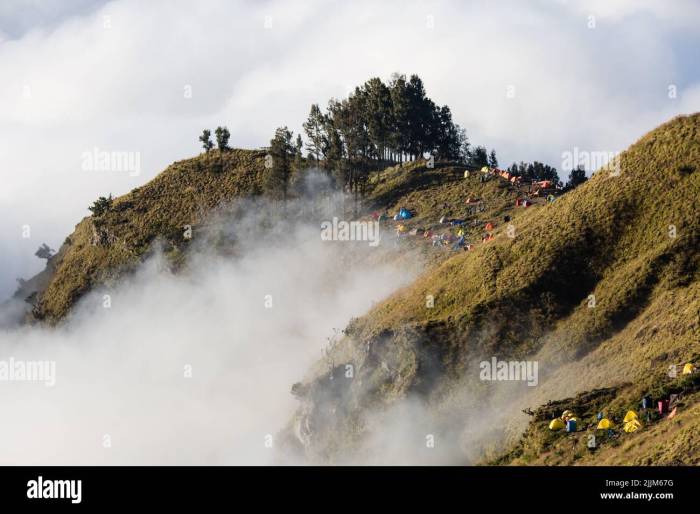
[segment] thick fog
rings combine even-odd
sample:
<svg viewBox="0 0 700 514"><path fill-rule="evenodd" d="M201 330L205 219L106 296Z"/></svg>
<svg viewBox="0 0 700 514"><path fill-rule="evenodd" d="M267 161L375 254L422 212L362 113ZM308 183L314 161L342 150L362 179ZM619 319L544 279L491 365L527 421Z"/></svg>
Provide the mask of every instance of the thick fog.
<svg viewBox="0 0 700 514"><path fill-rule="evenodd" d="M329 337L378 301L411 279L412 272L389 265L390 259L377 258L380 252L392 252L392 242L374 248L365 242L322 241L318 224L282 222L257 235L256 225L224 224L224 232L237 239L237 256L213 255L204 236L196 231L187 268L173 275L162 253L152 256L139 271L112 289L95 290L80 302L70 319L57 328L26 327L0 331L0 365L5 365L5 379L0 381L0 464L265 464L273 461L276 435L289 420L296 403L289 389L320 356ZM8 380L10 367L31 361L52 362L56 369L45 368L44 380ZM247 209L257 221L267 215L260 205Z"/></svg>

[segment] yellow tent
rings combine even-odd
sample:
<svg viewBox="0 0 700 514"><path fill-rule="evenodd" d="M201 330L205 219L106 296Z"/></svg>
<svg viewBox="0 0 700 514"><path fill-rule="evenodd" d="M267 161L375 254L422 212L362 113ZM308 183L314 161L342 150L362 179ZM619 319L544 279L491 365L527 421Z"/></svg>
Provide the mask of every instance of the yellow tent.
<svg viewBox="0 0 700 514"><path fill-rule="evenodd" d="M552 420L549 425L549 429L554 431L563 429L565 426L564 422L561 419L557 418L553 420Z"/></svg>
<svg viewBox="0 0 700 514"><path fill-rule="evenodd" d="M622 421L626 423L637 419L638 417L637 413L635 411L629 410Z"/></svg>
<svg viewBox="0 0 700 514"><path fill-rule="evenodd" d="M574 415L574 413L570 410L566 410L562 413L561 418L561 419L565 419Z"/></svg>
<svg viewBox="0 0 700 514"><path fill-rule="evenodd" d="M487 166L485 166L481 168L481 172L484 173L489 173L490 171L489 167Z"/></svg>
<svg viewBox="0 0 700 514"><path fill-rule="evenodd" d="M608 418L605 418L601 419L597 426L597 429L600 430L609 429L613 427L614 423L610 420Z"/></svg>
<svg viewBox="0 0 700 514"><path fill-rule="evenodd" d="M683 375L692 374L695 370L695 366L691 363L687 363L684 367L682 373Z"/></svg>
<svg viewBox="0 0 700 514"><path fill-rule="evenodd" d="M630 433L634 432L640 428L641 428L641 423L636 419L634 419L630 421L625 423L623 429L625 432Z"/></svg>
<svg viewBox="0 0 700 514"><path fill-rule="evenodd" d="M409 228L402 224L401 223L398 227L398 231L402 233L407 232Z"/></svg>

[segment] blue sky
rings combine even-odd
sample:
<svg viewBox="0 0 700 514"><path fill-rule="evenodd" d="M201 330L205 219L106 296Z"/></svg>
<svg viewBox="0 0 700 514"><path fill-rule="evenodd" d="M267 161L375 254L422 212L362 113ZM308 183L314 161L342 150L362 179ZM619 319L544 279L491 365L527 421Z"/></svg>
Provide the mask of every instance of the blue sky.
<svg viewBox="0 0 700 514"><path fill-rule="evenodd" d="M197 137L203 128L228 124L233 146L256 147L266 144L277 125L299 130L311 104L346 95L350 88L375 75L386 79L395 71L420 74L433 100L450 106L457 122L466 128L472 142L496 149L503 165L516 160L541 160L561 170L562 154L573 150L613 152L622 150L650 129L677 114L700 111L700 73L696 57L700 48L700 3L690 0L624 0L442 1L264 2L132 0L63 2L4 0L0 6L0 261L0 297L12 293L17 277L34 274L43 264L32 254L43 241L57 248L99 194L122 194L150 179L171 162L199 153ZM81 170L81 155L94 149L139 153L140 174ZM24 224L32 227L30 239L21 238Z"/></svg>

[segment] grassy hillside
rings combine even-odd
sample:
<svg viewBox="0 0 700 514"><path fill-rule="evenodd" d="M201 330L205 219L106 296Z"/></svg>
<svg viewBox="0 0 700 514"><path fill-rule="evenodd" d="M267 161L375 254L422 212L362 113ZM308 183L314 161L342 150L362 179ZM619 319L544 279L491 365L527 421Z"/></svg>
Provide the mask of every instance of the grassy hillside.
<svg viewBox="0 0 700 514"><path fill-rule="evenodd" d="M295 390L302 404L286 435L289 445L315 459L333 461L361 447L369 432L367 413L385 409L407 395L417 398L446 426L462 425L463 431L450 442L470 462L489 461L500 449L516 442L530 418L520 410L593 389L631 383L623 400L635 406L640 395L666 384L668 365L697 359L700 301L698 290L698 231L700 223L696 203L700 195L700 114L674 119L644 136L620 156L617 167L599 170L588 182L553 202L535 209L524 209L512 220L516 237L508 237L502 227L496 227L496 240L478 245L473 252L458 252L347 328L347 335ZM493 358L537 360L540 369L537 388L479 379L479 362ZM353 379L328 384L328 364L351 363L357 371ZM469 420L475 411L488 420L488 430L470 434ZM415 187L408 185L396 204L417 203ZM693 427L691 441L700 438L700 422ZM658 444L669 444L658 429ZM299 426L305 427L306 439L298 437ZM473 453L473 448L490 448L494 451ZM647 450L642 450L638 459L644 461ZM527 459L538 461L537 452ZM434 298L433 307L425 299Z"/></svg>
<svg viewBox="0 0 700 514"><path fill-rule="evenodd" d="M91 289L116 283L123 274L133 270L153 248L153 243L158 241L176 264L183 259L181 250L189 244L183 237L186 225L191 225L196 233L200 224L217 207L234 199L259 195L263 188L265 151L232 150L222 154L217 151L174 163L150 182L114 200L111 209L103 214L86 217L79 223L43 272L27 282L15 296L21 299L33 296L33 318L54 323L68 315L75 302ZM372 209L398 211L397 200L409 201L417 216L405 224L411 227L436 225L441 215L456 216L465 210L464 199L477 181L475 177L467 181L463 179L464 168L444 165L428 170L423 161L389 169L372 177L371 192L364 202L368 207L362 210L369 213ZM488 219L511 209L515 197L500 181L494 180L482 189L487 197L494 200L485 207L481 217ZM426 251L422 254L430 261L442 260L449 252ZM406 196L395 196L407 185L412 192ZM393 221L384 227L393 231ZM410 259L417 259L411 252ZM426 250L417 246L414 250Z"/></svg>
<svg viewBox="0 0 700 514"><path fill-rule="evenodd" d="M409 396L421 404L432 426L459 462L508 464L641 463L697 462L700 448L696 379L669 377L668 366L700 361L700 283L698 276L700 219L695 203L700 194L700 114L674 119L641 138L608 169L599 170L588 182L550 203L540 198L529 208L515 207L515 199L526 193L498 177L483 181L479 173L464 177L465 168L442 162L430 170L423 161L390 168L373 176L360 213L365 220L373 213L395 214L403 206L415 214L409 221L381 221L390 236L402 224L408 234L387 243L400 251L390 254L396 265L408 265L416 259L428 264L420 278L351 323L307 376L292 388L301 406L283 435L284 446L319 462L338 462L362 449L373 430L376 417ZM262 192L265 152L235 150L221 154L217 152L174 163L151 182L117 199L107 213L82 219L39 279L27 283L36 286L34 317L51 322L63 319L86 290L113 284L140 263L159 240L174 263L182 257L184 225L198 226L217 206ZM639 432L603 437L596 451L586 450L586 436L595 432L595 415L602 410L617 421L645 395L664 397L673 392L684 394L675 419L647 419ZM492 359L537 361L539 373L537 386L480 380L479 363ZM409 234L411 229L429 230L433 236L455 235L461 226L439 222L442 218L462 220L471 251L432 244L432 238ZM547 431L548 420L564 409L574 410L582 421L576 434ZM348 364L355 370L352 378L337 380ZM481 241L485 232L495 235L493 240ZM534 408L534 417L522 412Z"/></svg>
<svg viewBox="0 0 700 514"><path fill-rule="evenodd" d="M88 290L99 285L109 285L140 262L155 240L161 239L167 249L175 250L183 242L184 225L194 225L215 207L236 197L259 194L262 187L265 153L261 151L233 150L222 153L216 151L174 163L149 183L115 199L111 209L102 215L85 217L77 226L51 261L53 271L47 285L41 290L33 311L35 318L54 322L64 317L77 300Z"/></svg>

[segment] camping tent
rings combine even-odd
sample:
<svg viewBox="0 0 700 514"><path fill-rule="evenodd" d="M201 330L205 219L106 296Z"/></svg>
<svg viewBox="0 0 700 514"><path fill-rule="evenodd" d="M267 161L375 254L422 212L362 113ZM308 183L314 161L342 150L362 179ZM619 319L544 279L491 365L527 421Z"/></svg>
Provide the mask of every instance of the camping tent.
<svg viewBox="0 0 700 514"><path fill-rule="evenodd" d="M683 375L692 374L695 370L695 366L691 363L686 363L683 369L682 373Z"/></svg>
<svg viewBox="0 0 700 514"><path fill-rule="evenodd" d="M560 418L556 418L551 421L549 425L549 429L553 431L561 430L561 429L565 428L565 424L564 423Z"/></svg>
<svg viewBox="0 0 700 514"><path fill-rule="evenodd" d="M484 173L489 173L490 171L489 167L487 166L485 166L481 168L481 172Z"/></svg>
<svg viewBox="0 0 700 514"><path fill-rule="evenodd" d="M638 417L636 412L631 410L629 411L628 411L623 420L626 423L630 422L637 419Z"/></svg>
<svg viewBox="0 0 700 514"><path fill-rule="evenodd" d="M614 427L614 423L610 420L607 418L602 418L598 424L596 429L601 430L610 429Z"/></svg>
<svg viewBox="0 0 700 514"><path fill-rule="evenodd" d="M629 421L624 424L623 429L625 432L630 433L634 432L640 428L641 428L641 423L636 419L634 419Z"/></svg>

